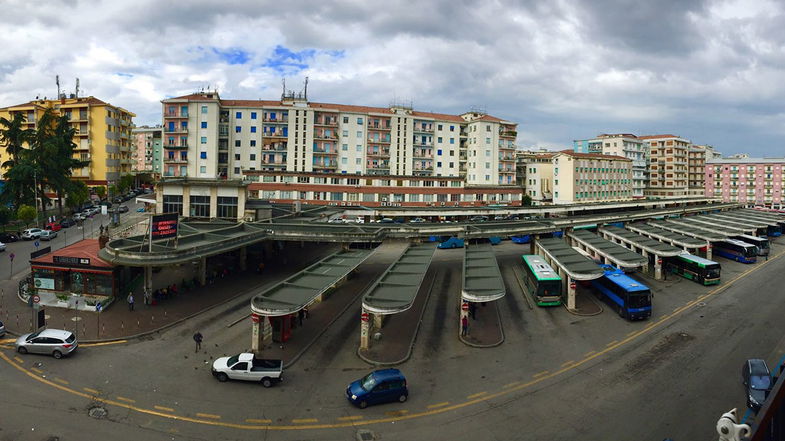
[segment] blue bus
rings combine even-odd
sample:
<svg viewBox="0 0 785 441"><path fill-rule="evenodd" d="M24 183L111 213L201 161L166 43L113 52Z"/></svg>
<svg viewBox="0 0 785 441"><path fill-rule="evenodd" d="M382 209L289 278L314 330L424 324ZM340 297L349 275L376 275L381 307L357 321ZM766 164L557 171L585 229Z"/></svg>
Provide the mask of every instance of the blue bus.
<svg viewBox="0 0 785 441"><path fill-rule="evenodd" d="M511 239L513 243L522 244L527 244L531 242L531 236L529 235L518 235L514 236L511 236L510 239Z"/></svg>
<svg viewBox="0 0 785 441"><path fill-rule="evenodd" d="M713 243L713 251L716 255L740 262L745 263L755 263L757 259L758 251L756 246L736 239L727 239L725 240Z"/></svg>
<svg viewBox="0 0 785 441"><path fill-rule="evenodd" d="M592 286L598 294L602 296L605 302L617 311L620 316L628 320L636 320L645 319L651 316L652 309L651 300L651 291L646 285L624 274L622 270L610 265L600 265L605 271L604 276L591 281Z"/></svg>

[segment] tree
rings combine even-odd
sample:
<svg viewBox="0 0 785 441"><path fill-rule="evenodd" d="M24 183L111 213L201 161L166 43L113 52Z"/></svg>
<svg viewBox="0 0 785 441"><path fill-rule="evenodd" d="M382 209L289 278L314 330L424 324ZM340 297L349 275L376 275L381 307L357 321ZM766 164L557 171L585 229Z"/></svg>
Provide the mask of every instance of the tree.
<svg viewBox="0 0 785 441"><path fill-rule="evenodd" d="M36 218L36 209L28 205L21 205L17 212L17 217L21 220L27 225Z"/></svg>
<svg viewBox="0 0 785 441"><path fill-rule="evenodd" d="M13 212L8 208L4 206L0 206L0 225L4 225L6 224L11 220L13 216Z"/></svg>
<svg viewBox="0 0 785 441"><path fill-rule="evenodd" d="M119 190L116 184L110 184L108 188L110 198L117 195Z"/></svg>
<svg viewBox="0 0 785 441"><path fill-rule="evenodd" d="M121 177L117 185L118 188L121 193L124 193L129 190L132 186L134 182L134 176L129 174L126 174Z"/></svg>
<svg viewBox="0 0 785 441"><path fill-rule="evenodd" d="M2 163L0 166L9 171L19 164L23 155L26 151L24 147L32 138L33 134L32 130L23 128L26 121L25 116L21 113L16 113L10 120L0 116L0 148L5 148L8 155L9 159ZM13 204L14 206L19 207L24 200L23 191L25 186L32 187L32 180L26 183L18 182L14 185L7 186L3 189L2 200Z"/></svg>
<svg viewBox="0 0 785 441"><path fill-rule="evenodd" d="M96 195L98 195L101 200L103 200L106 196L106 187L102 186L96 186L98 187L94 187L93 189Z"/></svg>
<svg viewBox="0 0 785 441"><path fill-rule="evenodd" d="M82 182L75 182L69 189L67 193L67 197L66 202L68 207L74 209L81 207L84 203L88 201L89 197L89 190L86 185Z"/></svg>
<svg viewBox="0 0 785 441"><path fill-rule="evenodd" d="M525 194L522 197L522 205L525 206L531 206L532 204L532 199L529 195Z"/></svg>

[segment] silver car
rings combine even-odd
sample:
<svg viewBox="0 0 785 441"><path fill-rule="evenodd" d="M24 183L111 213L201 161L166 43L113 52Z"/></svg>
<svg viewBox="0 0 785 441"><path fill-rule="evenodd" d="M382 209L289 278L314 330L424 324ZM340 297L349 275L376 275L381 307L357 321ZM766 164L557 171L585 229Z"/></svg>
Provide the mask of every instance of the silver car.
<svg viewBox="0 0 785 441"><path fill-rule="evenodd" d="M0 337L4 336L6 333L6 331L3 323L0 320Z"/></svg>
<svg viewBox="0 0 785 441"><path fill-rule="evenodd" d="M40 235L38 239L49 241L56 237L58 233L56 231L50 230L43 230Z"/></svg>
<svg viewBox="0 0 785 441"><path fill-rule="evenodd" d="M24 354L29 353L52 354L57 360L69 354L75 350L79 346L73 333L64 330L52 329L45 329L34 333L23 335L16 340L15 345L17 352Z"/></svg>

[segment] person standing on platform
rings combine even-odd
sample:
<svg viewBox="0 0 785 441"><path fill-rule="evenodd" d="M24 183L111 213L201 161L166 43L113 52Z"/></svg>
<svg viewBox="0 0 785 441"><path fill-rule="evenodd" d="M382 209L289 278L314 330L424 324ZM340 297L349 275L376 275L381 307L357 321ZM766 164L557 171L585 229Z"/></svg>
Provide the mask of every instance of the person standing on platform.
<svg viewBox="0 0 785 441"><path fill-rule="evenodd" d="M127 298L129 309L129 311L134 311L134 297L132 292L129 292L129 294Z"/></svg>
<svg viewBox="0 0 785 441"><path fill-rule="evenodd" d="M198 331L193 335L193 339L195 342L195 353L198 353L201 348L201 344L203 340L203 338L202 334Z"/></svg>
<svg viewBox="0 0 785 441"><path fill-rule="evenodd" d="M468 320L467 316L463 316L461 320L461 336L467 336L468 334Z"/></svg>

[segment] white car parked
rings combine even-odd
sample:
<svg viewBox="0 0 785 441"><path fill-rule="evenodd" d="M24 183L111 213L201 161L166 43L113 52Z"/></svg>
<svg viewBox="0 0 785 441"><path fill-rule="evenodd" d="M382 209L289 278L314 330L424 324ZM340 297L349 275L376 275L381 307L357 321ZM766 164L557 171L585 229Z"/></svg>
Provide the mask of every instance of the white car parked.
<svg viewBox="0 0 785 441"><path fill-rule="evenodd" d="M40 237L43 230L42 230L38 228L32 228L24 230L21 236L23 240L31 240L36 239Z"/></svg>

